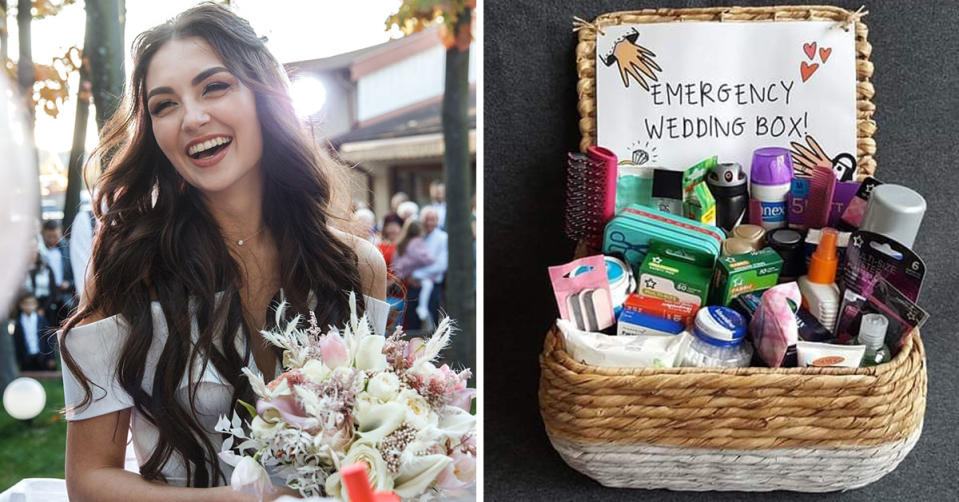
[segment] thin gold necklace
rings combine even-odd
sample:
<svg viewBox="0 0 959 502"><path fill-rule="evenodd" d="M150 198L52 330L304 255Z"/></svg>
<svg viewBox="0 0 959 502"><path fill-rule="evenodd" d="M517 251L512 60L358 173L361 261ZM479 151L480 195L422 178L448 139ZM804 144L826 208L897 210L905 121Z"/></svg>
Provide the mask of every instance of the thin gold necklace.
<svg viewBox="0 0 959 502"><path fill-rule="evenodd" d="M259 230L252 235L244 239L240 239L236 241L236 242L238 246L242 246L247 242L255 237L262 232L265 228L265 226L261 226Z"/></svg>

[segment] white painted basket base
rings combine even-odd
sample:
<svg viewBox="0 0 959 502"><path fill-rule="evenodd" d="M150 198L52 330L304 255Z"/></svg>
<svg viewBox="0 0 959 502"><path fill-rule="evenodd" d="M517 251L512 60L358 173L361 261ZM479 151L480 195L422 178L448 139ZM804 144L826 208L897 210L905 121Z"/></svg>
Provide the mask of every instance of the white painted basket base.
<svg viewBox="0 0 959 502"><path fill-rule="evenodd" d="M762 491L785 490L804 492L826 492L853 489L872 483L895 469L914 446L921 434L921 424L910 436L900 441L876 446L829 448L805 448L741 450L704 449L634 445L587 445L551 438L551 443L568 465L606 486L613 487L694 491Z"/></svg>

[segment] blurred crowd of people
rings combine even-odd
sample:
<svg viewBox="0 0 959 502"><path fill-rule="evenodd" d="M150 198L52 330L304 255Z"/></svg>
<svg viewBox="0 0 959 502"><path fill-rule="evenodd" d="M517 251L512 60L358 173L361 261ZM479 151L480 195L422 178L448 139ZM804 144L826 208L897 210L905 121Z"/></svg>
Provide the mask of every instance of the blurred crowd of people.
<svg viewBox="0 0 959 502"><path fill-rule="evenodd" d="M47 220L42 223L37 236L33 255L29 262L28 269L9 309L0 313L0 326L5 327L9 335L0 346L0 370L3 384L8 383L20 371L52 371L56 369L58 356L54 333L77 305L77 291L82 290L87 265L92 247L94 218L90 210L81 210L74 221L71 239L65 239L61 222L57 220Z"/></svg>
<svg viewBox="0 0 959 502"><path fill-rule="evenodd" d="M90 210L81 210L71 224L70 239L65 238L61 222L57 220L43 221L36 239L36 250L10 310L0 312L0 326L5 326L9 335L0 346L0 369L4 374L0 379L5 384L16 376L16 371L55 371L58 358L55 333L77 304L92 249L93 233L96 223ZM396 304L394 324L402 323L405 332L430 331L439 321L440 312L445 309L444 281L448 266L448 236L445 230L446 205L444 184L439 181L430 184L430 202L421 207L401 191L392 196L390 213L379 219L366 207L354 211L363 235L376 245L383 255L390 274L389 301Z"/></svg>
<svg viewBox="0 0 959 502"><path fill-rule="evenodd" d="M421 207L401 191L391 197L391 212L379 220L370 209L362 207L355 211L355 217L360 223L360 233L376 245L383 255L389 271L390 283L388 299L403 318L390 320L401 322L405 331L411 332L431 330L439 321L439 314L445 307L445 291L443 286L448 265L448 236L445 230L446 205L444 183L434 181L430 186L430 203Z"/></svg>

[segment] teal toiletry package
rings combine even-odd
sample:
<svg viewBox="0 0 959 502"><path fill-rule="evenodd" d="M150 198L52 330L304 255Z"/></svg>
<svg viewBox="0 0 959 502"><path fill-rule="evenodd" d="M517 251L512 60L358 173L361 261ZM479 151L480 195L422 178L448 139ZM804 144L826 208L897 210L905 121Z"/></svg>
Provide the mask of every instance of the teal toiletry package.
<svg viewBox="0 0 959 502"><path fill-rule="evenodd" d="M616 194L616 205L615 210L617 213L630 204L650 205L654 168L652 167L635 165L631 163L625 165L623 160L618 167L618 172Z"/></svg>
<svg viewBox="0 0 959 502"><path fill-rule="evenodd" d="M631 204L618 213L605 227L602 252L605 254L617 254L623 256L635 273L642 263L652 241L678 246L705 253L714 259L720 256L722 244L725 238L723 232L719 228L651 208L635 204Z"/></svg>

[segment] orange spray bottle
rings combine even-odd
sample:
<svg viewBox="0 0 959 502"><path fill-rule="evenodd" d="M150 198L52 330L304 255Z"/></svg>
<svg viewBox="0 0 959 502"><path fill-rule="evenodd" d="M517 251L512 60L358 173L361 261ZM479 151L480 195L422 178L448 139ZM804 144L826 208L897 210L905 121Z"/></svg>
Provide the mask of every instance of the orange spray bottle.
<svg viewBox="0 0 959 502"><path fill-rule="evenodd" d="M810 261L808 273L797 280L803 300L802 305L828 329L832 331L836 323L840 300L838 287L835 283L835 279L838 263L837 247L838 233L835 229L827 227L822 230L820 241Z"/></svg>

